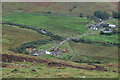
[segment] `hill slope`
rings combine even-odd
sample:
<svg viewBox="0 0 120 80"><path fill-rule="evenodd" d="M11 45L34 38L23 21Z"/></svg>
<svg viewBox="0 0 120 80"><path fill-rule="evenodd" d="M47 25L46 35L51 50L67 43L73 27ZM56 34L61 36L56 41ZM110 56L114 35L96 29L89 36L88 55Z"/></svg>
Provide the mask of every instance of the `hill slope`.
<svg viewBox="0 0 120 80"><path fill-rule="evenodd" d="M13 48L17 48L15 47L19 46L24 43L38 40L45 40L49 39L49 37L42 35L32 30L28 29L20 28L17 26L3 25L2 26L2 39L3 37L2 41L3 47L2 46L3 50L3 53L9 53L8 49Z"/></svg>
<svg viewBox="0 0 120 80"><path fill-rule="evenodd" d="M6 15L10 14L9 10L17 10L27 12L32 12L36 13L47 12L55 13L64 14L76 15L80 15L80 13L83 13L85 15L92 15L95 10L102 10L107 11L111 13L114 9L115 11L118 10L118 3L104 2L86 2L88 3L82 2L35 2L37 3L33 2L26 2L20 3L22 2L15 3L17 2L11 2L13 3L7 2L9 3L5 3L1 4L3 5L3 16L8 16Z"/></svg>

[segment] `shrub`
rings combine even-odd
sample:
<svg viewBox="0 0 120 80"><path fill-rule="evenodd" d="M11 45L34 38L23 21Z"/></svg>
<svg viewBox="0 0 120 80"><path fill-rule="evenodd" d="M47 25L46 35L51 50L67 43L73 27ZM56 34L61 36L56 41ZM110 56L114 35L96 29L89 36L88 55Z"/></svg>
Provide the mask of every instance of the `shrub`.
<svg viewBox="0 0 120 80"><path fill-rule="evenodd" d="M102 31L100 31L100 34L103 35L105 33Z"/></svg>
<svg viewBox="0 0 120 80"><path fill-rule="evenodd" d="M94 16L96 16L96 17L104 20L108 19L110 15L109 16L108 12L104 11L105 12L98 10L94 12Z"/></svg>

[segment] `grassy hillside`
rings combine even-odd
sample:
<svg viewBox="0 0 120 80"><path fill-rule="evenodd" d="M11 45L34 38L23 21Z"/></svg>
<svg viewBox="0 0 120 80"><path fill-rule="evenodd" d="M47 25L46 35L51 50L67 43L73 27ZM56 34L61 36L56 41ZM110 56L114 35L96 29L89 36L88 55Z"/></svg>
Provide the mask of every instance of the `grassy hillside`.
<svg viewBox="0 0 120 80"><path fill-rule="evenodd" d="M116 47L107 47L98 45L90 44L86 44L78 43L70 42L70 47L73 49L74 53L74 54L79 55L81 56L78 56L75 58L76 60L79 59L77 60L82 59L81 57L83 57L83 61L84 60L86 60L86 62L88 57L88 62L90 59L92 61L93 58L93 61L98 62L103 62L101 61L106 62L114 62L115 59L115 63L117 61L118 57L118 48Z"/></svg>
<svg viewBox="0 0 120 80"><path fill-rule="evenodd" d="M3 25L2 28L2 36L3 40L2 38L3 49L3 53L9 53L8 49L11 48L17 48L15 47L19 46L24 43L38 40L46 40L50 38L44 35L42 35L32 30L28 29L20 28L17 26Z"/></svg>
<svg viewBox="0 0 120 80"><path fill-rule="evenodd" d="M92 41L104 42L117 43L118 43L118 34L115 34L111 35L107 36L109 35L105 36L107 35L97 35L87 36L83 38L88 39Z"/></svg>
<svg viewBox="0 0 120 80"><path fill-rule="evenodd" d="M27 64L27 66L25 65L26 67L29 66L34 68L30 68L20 67L17 69L19 71L13 71L18 67L16 66L13 68L12 65L14 65L16 64L8 63L5 64L11 65L11 67L8 66L8 67L2 69L3 71L3 78L7 78L5 77L10 78L85 78L83 77L88 78L117 78L117 73L111 72L110 73L108 72L92 71L82 70L71 68L67 67L69 68L60 68L62 69L58 68L50 68L43 64L35 64L34 62L32 66L31 63L25 62L21 63L17 62L18 63L15 63L20 65L22 64ZM33 71L34 70L36 71Z"/></svg>
<svg viewBox="0 0 120 80"><path fill-rule="evenodd" d="M83 17L84 18L77 17L59 16L48 15L42 14L22 14L12 13L17 15L12 16L8 18L2 19L5 21L10 21L19 24L32 25L37 26L35 27L39 29L41 28L63 37L70 37L75 35L81 36L80 32L81 33L89 32L88 31L86 28L86 26L89 21L87 18ZM116 62L117 60L117 47L105 47L101 45L89 44L79 44L71 42L66 44L62 45L64 46L59 46L63 49L69 50L68 51L68 52L62 55L54 57L65 59L63 60L68 60L76 61L81 60L81 62L111 62L112 60ZM99 32L93 32L93 34L91 36L87 35L82 37L82 38L91 40L92 41L105 42L118 43L118 35L100 35ZM47 44L36 48L39 50L40 48L47 49L52 46L53 46L53 43L49 43ZM49 57L51 56L45 55L43 57ZM69 55L70 57L71 55L73 56L69 59ZM79 58L78 55L81 55ZM98 60L101 59L101 61ZM105 59L108 58L110 59ZM17 45L16 47L18 47ZM101 50L102 48L102 52Z"/></svg>
<svg viewBox="0 0 120 80"><path fill-rule="evenodd" d="M40 3L36 2L37 3L33 2L26 2L20 3L22 2L15 3L17 2L13 2L9 3L11 2L5 3L4 1L3 6L3 16L8 16L6 15L10 14L9 10L18 10L28 12L32 12L36 13L45 12L57 13L62 14L79 15L81 14L79 13L83 13L85 15L92 15L95 10L103 10L107 11L111 13L113 9L114 10L116 10L114 11L118 10L118 5L117 3L105 2L86 2L88 3L82 2L38 2Z"/></svg>
<svg viewBox="0 0 120 80"><path fill-rule="evenodd" d="M115 45L110 43L118 43L118 34L106 35L101 35L100 36L99 31L91 31L91 30L87 28L90 23L96 24L97 23L92 20L88 19L85 17L74 17L80 15L82 12L84 16L91 15L93 15L94 11L97 10L101 10L106 11L110 13L110 15L113 10L117 11L117 3L105 2L107 3L100 2L102 3L92 2L84 3L74 2L70 3L70 2L43 2L37 3L39 2L33 3L27 2L20 3L22 2L16 3L17 2L8 3L10 2L6 3L3 3L3 16L4 18L2 19L4 23L7 22L11 23L11 25L6 25L5 23L2 27L2 44L3 42L2 57L3 65L2 70L2 74L3 78L118 78L118 47ZM78 43L73 40L71 40L67 41L56 47L53 51L50 48L57 45L61 43L62 40L67 38L69 37L77 37L79 40L79 38L83 39L88 40L88 43L83 41L79 42ZM58 55L50 55L46 54L37 56L32 56L33 53L29 50L33 51L31 47L34 47L34 51L39 53L39 54L43 51L47 49L52 52L56 54L60 52L62 52ZM118 20L114 19L112 19L106 23L114 24L118 26ZM102 44L107 41L111 44L109 45L102 45ZM45 33L43 34L39 31L43 31L41 29L45 30L49 34ZM16 24L20 24L22 25L21 29L19 26L12 26ZM15 48L14 52L13 52L8 49L13 48ZM96 43L96 41L101 42L103 42L101 43ZM94 42L89 42L89 40ZM31 28L32 29L28 29L26 28ZM15 53L15 52L19 52L20 53ZM27 55L27 54L31 54L32 55ZM25 26L23 25L27 25L27 27ZM65 52L62 50L66 50Z"/></svg>
<svg viewBox="0 0 120 80"><path fill-rule="evenodd" d="M41 28L53 33L61 36L69 36L76 35L77 32L77 34L84 33L86 31L86 27L89 21L86 17L81 18L79 17L60 16L48 15L42 14L24 14L26 13L21 14L13 13L15 15L7 18L4 18L3 21L10 21L14 23L26 25L30 25L37 26L38 29Z"/></svg>

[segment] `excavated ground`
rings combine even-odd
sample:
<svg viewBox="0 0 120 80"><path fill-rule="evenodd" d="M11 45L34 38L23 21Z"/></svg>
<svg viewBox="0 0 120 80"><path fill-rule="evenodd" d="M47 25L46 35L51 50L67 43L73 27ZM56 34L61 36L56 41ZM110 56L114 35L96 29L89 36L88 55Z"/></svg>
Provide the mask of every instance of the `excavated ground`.
<svg viewBox="0 0 120 80"><path fill-rule="evenodd" d="M50 67L68 67L80 69L89 70L103 71L107 71L108 70L104 68L104 67L96 65L92 65L96 67L94 68L86 68L78 66L70 65L65 63L59 62L60 63L56 62L50 61L40 59L32 58L25 57L13 55L2 54L2 62L11 62L9 63L16 62L21 62L26 61L31 62L42 63L46 64Z"/></svg>

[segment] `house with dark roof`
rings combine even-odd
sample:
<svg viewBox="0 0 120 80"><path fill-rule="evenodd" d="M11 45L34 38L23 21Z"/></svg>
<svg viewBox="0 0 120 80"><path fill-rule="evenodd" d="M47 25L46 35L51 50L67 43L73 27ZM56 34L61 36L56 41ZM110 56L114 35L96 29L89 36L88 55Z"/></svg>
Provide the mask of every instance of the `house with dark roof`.
<svg viewBox="0 0 120 80"><path fill-rule="evenodd" d="M102 32L107 33L111 33L113 31L110 29L104 29L104 31Z"/></svg>
<svg viewBox="0 0 120 80"><path fill-rule="evenodd" d="M92 24L88 27L90 28L94 28L96 26Z"/></svg>
<svg viewBox="0 0 120 80"><path fill-rule="evenodd" d="M101 25L104 29L104 27L108 27L110 25L108 24L100 24L100 27Z"/></svg>
<svg viewBox="0 0 120 80"><path fill-rule="evenodd" d="M104 28L109 26L109 24L99 24L101 25L97 25L96 28L101 29L99 28Z"/></svg>

